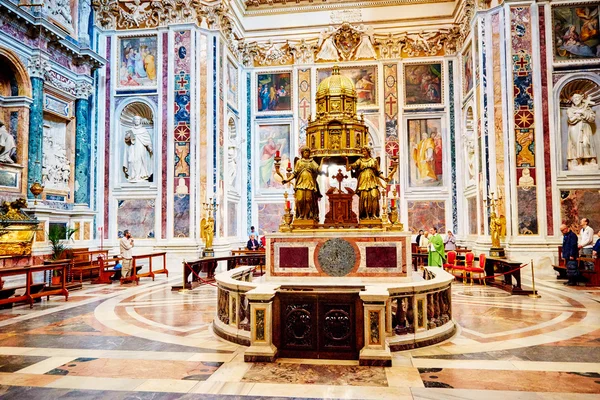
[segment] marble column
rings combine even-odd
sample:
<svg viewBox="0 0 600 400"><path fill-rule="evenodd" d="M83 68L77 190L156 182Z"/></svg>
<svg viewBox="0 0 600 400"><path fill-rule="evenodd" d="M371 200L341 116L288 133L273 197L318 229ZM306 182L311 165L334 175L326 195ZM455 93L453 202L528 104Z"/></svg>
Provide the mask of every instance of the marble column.
<svg viewBox="0 0 600 400"><path fill-rule="evenodd" d="M32 97L33 101L30 107L28 144L28 161L27 194L28 198L35 198L28 189L36 182L42 183L43 138L43 108L44 86L44 74L47 69L47 65L45 60L38 56L35 56L30 60L29 67L32 85Z"/></svg>
<svg viewBox="0 0 600 400"><path fill-rule="evenodd" d="M75 189L74 200L76 204L83 204L90 205L91 150L91 134L89 116L89 98L92 89L91 85L87 83L82 83L77 88L77 98L75 104L76 128L75 157Z"/></svg>

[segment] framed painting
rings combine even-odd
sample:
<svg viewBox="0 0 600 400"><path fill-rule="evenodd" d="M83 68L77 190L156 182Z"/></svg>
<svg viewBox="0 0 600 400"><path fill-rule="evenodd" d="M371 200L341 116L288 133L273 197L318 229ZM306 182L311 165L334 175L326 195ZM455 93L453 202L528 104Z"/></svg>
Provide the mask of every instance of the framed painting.
<svg viewBox="0 0 600 400"><path fill-rule="evenodd" d="M226 76L227 82L227 100L229 105L237 109L238 95L238 68L234 65L232 61L228 59L227 64Z"/></svg>
<svg viewBox="0 0 600 400"><path fill-rule="evenodd" d="M132 89L153 87L157 86L157 36L136 36L134 37L120 37L118 40L118 87Z"/></svg>
<svg viewBox="0 0 600 400"><path fill-rule="evenodd" d="M357 106L361 108L366 108L378 106L378 88L377 81L378 71L376 65L370 65L368 66L346 67L340 67L340 74L351 79L355 86L357 94ZM331 75L332 69L328 68L326 69L317 69L317 83L319 84L323 80Z"/></svg>
<svg viewBox="0 0 600 400"><path fill-rule="evenodd" d="M291 71L286 72L277 71L273 72L259 72L256 76L256 113L280 113L291 112L292 108L292 75Z"/></svg>
<svg viewBox="0 0 600 400"><path fill-rule="evenodd" d="M462 70L463 78L463 96L465 97L469 94L473 87L473 58L472 47L469 45L466 49L463 54L463 66Z"/></svg>
<svg viewBox="0 0 600 400"><path fill-rule="evenodd" d="M442 122L441 118L427 118L423 119L407 119L407 125L409 160L409 174L408 178L410 187L433 187L442 186L444 178L443 161L443 141Z"/></svg>
<svg viewBox="0 0 600 400"><path fill-rule="evenodd" d="M600 44L599 17L600 3L593 4L585 3L552 7L553 34L554 54L554 61L558 63L565 63L570 62L581 64L598 62L600 59Z"/></svg>
<svg viewBox="0 0 600 400"><path fill-rule="evenodd" d="M293 157L291 157L290 150L291 123L275 123L273 124L257 124L257 157L259 158L258 179L258 187L261 191L273 189L283 189L284 185L281 182L281 177L275 175L274 165L276 153L279 153L281 160L281 169L282 175L289 163L293 162Z"/></svg>
<svg viewBox="0 0 600 400"><path fill-rule="evenodd" d="M404 64L404 90L405 106L414 108L443 105L443 83L442 62L430 63Z"/></svg>

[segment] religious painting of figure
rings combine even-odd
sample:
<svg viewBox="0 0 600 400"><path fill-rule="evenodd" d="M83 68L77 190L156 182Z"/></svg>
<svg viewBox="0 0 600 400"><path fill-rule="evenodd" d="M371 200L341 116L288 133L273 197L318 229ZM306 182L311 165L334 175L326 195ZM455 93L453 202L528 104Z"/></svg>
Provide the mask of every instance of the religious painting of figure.
<svg viewBox="0 0 600 400"><path fill-rule="evenodd" d="M340 68L340 74L351 79L355 86L357 94L357 103L358 107L368 107L377 106L378 102L377 87L377 66L347 67ZM317 82L319 83L323 80L331 75L332 69L319 69L317 72Z"/></svg>
<svg viewBox="0 0 600 400"><path fill-rule="evenodd" d="M472 49L470 45L465 51L463 57L463 95L467 95L473 87L473 71L472 64L473 66L472 53Z"/></svg>
<svg viewBox="0 0 600 400"><path fill-rule="evenodd" d="M119 44L118 49L119 53L118 62L118 86L130 88L143 87L141 88L157 86L157 36L139 36L137 37L124 37L119 39Z"/></svg>
<svg viewBox="0 0 600 400"><path fill-rule="evenodd" d="M573 60L582 61L600 58L599 10L600 6L598 4L585 7L580 5L576 6L553 7L553 32L555 61L564 61Z"/></svg>
<svg viewBox="0 0 600 400"><path fill-rule="evenodd" d="M227 66L226 76L227 82L227 100L229 104L235 108L237 108L238 90L238 70L236 66L228 59Z"/></svg>
<svg viewBox="0 0 600 400"><path fill-rule="evenodd" d="M412 187L424 187L441 186L443 183L443 152L441 119L437 118L431 118L429 119L414 119L408 120L408 131L409 167L409 185Z"/></svg>
<svg viewBox="0 0 600 400"><path fill-rule="evenodd" d="M280 112L291 111L292 97L292 76L291 72L275 72L273 73L261 73L257 74L257 83L256 94L257 98L256 105L256 112Z"/></svg>
<svg viewBox="0 0 600 400"><path fill-rule="evenodd" d="M404 73L405 87L405 106L429 106L442 104L442 90L443 86L442 71L442 63L431 63L429 64L409 64L405 65Z"/></svg>
<svg viewBox="0 0 600 400"><path fill-rule="evenodd" d="M284 187L280 177L276 176L274 170L275 156L279 153L281 160L281 171L284 176L289 163L291 168L290 147L290 135L291 129L290 124L261 124L257 126L258 134L258 156L260 157L258 187L261 189L280 189Z"/></svg>

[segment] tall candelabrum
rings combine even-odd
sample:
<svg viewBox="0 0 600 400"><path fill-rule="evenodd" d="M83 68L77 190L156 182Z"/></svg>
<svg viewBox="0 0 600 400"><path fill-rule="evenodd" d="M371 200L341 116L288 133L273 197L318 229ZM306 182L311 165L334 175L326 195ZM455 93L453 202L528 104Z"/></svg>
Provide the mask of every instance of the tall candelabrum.
<svg viewBox="0 0 600 400"><path fill-rule="evenodd" d="M396 231L403 231L404 229L403 224L399 222L398 209L398 204L399 200L398 195L396 188L396 185L394 185L392 191L392 196L388 197L390 201L389 213L386 212L387 206L387 200L385 196L385 189L384 192L384 207L383 211L384 223L386 223L385 217L388 218L391 225L388 229ZM396 173L398 173L398 182L399 178L398 166L399 162L397 153L390 156L390 162L387 182L389 183L391 180L396 178Z"/></svg>
<svg viewBox="0 0 600 400"><path fill-rule="evenodd" d="M287 189L289 187L289 183L288 183L284 192L284 210L283 221L280 227L280 231L284 232L288 232L292 230L293 215L291 211L291 203L288 199L289 195ZM286 176L284 177L280 171L281 165L281 158L280 153L278 150L274 158L275 175L279 176L283 180L289 180L292 176L292 168L291 161L288 161L288 165L286 169Z"/></svg>
<svg viewBox="0 0 600 400"><path fill-rule="evenodd" d="M211 197L208 203L202 203L203 210L207 214L207 218L203 218L201 222L201 235L205 242L205 247L203 251L203 256L214 256L213 243L214 235L215 231L214 216L219 206Z"/></svg>

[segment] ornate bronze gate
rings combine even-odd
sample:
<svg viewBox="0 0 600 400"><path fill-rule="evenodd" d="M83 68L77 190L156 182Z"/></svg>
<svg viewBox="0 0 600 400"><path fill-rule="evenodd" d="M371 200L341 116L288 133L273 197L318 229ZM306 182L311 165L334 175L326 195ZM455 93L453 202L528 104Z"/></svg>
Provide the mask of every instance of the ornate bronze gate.
<svg viewBox="0 0 600 400"><path fill-rule="evenodd" d="M279 348L279 357L302 358L358 359L358 354L363 345L363 314L362 305L357 292L353 293L309 292L279 292L274 305L274 314L279 316L274 325L274 344Z"/></svg>

